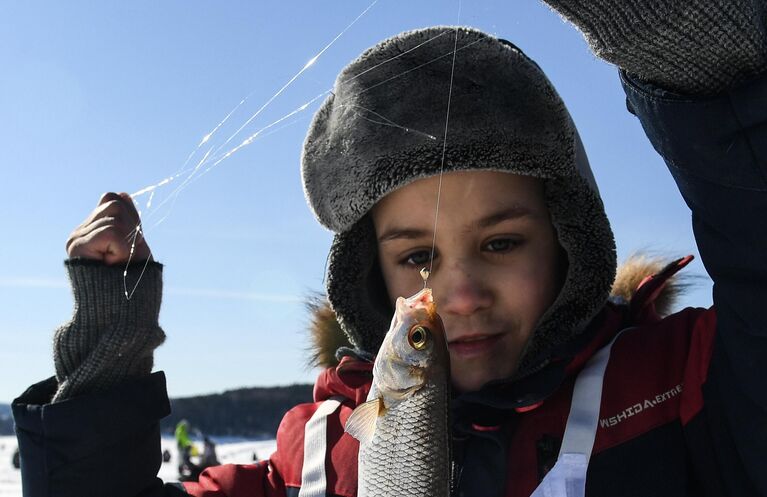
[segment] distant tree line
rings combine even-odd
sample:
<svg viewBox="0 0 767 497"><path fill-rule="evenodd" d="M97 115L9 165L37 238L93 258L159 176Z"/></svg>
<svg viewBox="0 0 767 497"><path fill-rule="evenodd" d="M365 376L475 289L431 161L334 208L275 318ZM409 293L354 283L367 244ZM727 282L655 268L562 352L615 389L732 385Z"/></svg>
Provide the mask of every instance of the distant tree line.
<svg viewBox="0 0 767 497"><path fill-rule="evenodd" d="M207 435L226 436L237 436L253 438L274 438L283 415L290 409L298 404L312 401L312 384L298 384L289 386L244 388L217 394L175 399L171 400L172 414L161 421L161 428L164 434L172 433L179 420L185 419L195 428Z"/></svg>

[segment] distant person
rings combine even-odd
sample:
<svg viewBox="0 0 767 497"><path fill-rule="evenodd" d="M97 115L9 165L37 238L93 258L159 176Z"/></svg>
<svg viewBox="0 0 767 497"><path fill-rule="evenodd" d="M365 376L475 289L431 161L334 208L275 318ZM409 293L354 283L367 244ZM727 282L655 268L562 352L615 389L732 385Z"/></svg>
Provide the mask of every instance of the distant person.
<svg viewBox="0 0 767 497"><path fill-rule="evenodd" d="M190 427L188 420L182 419L177 424L175 430L175 436L179 458L178 472L180 478L188 477L193 474L199 474L199 467L190 458L197 455L197 450L189 435Z"/></svg>
<svg viewBox="0 0 767 497"><path fill-rule="evenodd" d="M177 424L175 428L175 438L177 447L179 451L188 450L193 444L190 438L189 434L190 428L189 423L186 419L181 419Z"/></svg>
<svg viewBox="0 0 767 497"><path fill-rule="evenodd" d="M159 482L159 420L170 412L163 373L151 374L153 351L166 338L158 323L162 265L151 261L132 300L125 300L123 274L138 216L128 194L107 193L69 240L67 265L76 299L75 318L56 333L54 348L57 377L32 386L13 404L23 455L25 496L71 495L236 497L356 496L358 442L343 431L343 423L370 392L372 362L392 318L394 300L421 291L425 267L449 343L453 397L451 407L456 495L467 497L523 497L549 495L555 485L567 488L555 496L767 496L767 311L767 6L763 0L546 0L585 33L593 52L618 66L629 109L667 165L691 212L698 248L714 283L714 308L689 308L663 317L655 306L669 279L690 261L683 257L653 271L625 300L609 299L616 272L616 245L602 200L572 118L544 71L515 45L471 28L434 27L403 33L374 46L345 68L312 122L302 153L302 174L309 203L322 224L335 232L327 267L327 296L354 348L339 349L340 365L322 371L314 390L315 402L296 406L284 418L277 435L277 451L256 464L215 466L184 486ZM127 276L130 289L151 252L140 238ZM656 200L650 190L634 214L645 215ZM610 135L588 137L593 146L609 146ZM292 263L273 250L274 264ZM619 156L604 168L623 167ZM114 455L116 430L122 451ZM510 25L526 19L498 19ZM300 247L302 232L291 233Z"/></svg>

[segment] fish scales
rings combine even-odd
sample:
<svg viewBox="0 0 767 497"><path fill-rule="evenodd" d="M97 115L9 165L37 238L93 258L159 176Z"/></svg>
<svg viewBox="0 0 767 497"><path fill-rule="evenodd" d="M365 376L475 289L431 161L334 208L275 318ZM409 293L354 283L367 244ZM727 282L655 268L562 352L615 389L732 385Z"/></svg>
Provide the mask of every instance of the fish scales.
<svg viewBox="0 0 767 497"><path fill-rule="evenodd" d="M378 421L376 432L370 444L361 445L359 460L361 477L359 484L358 497L401 497L405 495L428 497L445 497L449 495L450 477L449 433L446 391L436 386L427 386L416 394L390 408Z"/></svg>

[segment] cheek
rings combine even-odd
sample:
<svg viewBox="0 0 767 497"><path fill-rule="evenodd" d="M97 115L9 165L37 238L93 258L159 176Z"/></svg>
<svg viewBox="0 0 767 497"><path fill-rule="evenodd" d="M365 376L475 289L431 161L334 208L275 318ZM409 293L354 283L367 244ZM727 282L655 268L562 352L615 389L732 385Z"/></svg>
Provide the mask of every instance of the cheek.
<svg viewBox="0 0 767 497"><path fill-rule="evenodd" d="M511 271L504 275L504 279L501 283L502 300L509 311L520 319L521 325L529 331L531 327L535 325L542 314L552 305L560 290L559 274L558 265L555 259L550 262L531 261L531 263L517 266Z"/></svg>

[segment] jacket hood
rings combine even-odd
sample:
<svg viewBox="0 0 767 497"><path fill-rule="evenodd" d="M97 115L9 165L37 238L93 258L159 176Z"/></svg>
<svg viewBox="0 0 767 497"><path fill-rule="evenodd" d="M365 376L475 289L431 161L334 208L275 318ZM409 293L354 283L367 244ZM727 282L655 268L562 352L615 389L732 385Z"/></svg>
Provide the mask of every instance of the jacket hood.
<svg viewBox="0 0 767 497"><path fill-rule="evenodd" d="M540 68L514 45L471 28L436 27L402 33L369 49L340 73L333 92L315 115L305 141L302 159L302 176L307 199L318 220L336 233L330 252L326 282L328 298L344 331L355 348L369 352L377 351L393 314L377 262L375 233L368 212L375 203L390 192L420 178L457 170L492 170L536 177L543 181L545 198L560 244L567 256L567 274L557 300L541 318L522 358L518 372L522 376L547 359L551 350L577 336L605 304L616 269L614 239L586 156L568 110ZM450 110L448 137L443 147L443 135L449 94Z"/></svg>

